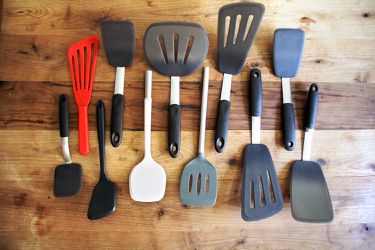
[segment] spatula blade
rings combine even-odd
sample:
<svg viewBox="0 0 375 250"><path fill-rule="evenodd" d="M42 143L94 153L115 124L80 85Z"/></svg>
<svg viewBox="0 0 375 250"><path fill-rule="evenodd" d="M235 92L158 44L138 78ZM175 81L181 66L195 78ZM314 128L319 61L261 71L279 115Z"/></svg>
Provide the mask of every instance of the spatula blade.
<svg viewBox="0 0 375 250"><path fill-rule="evenodd" d="M55 168L54 185L54 196L59 197L73 196L80 192L82 188L82 170L81 165L72 163L73 164L66 164L60 165Z"/></svg>
<svg viewBox="0 0 375 250"><path fill-rule="evenodd" d="M111 181L102 179L95 187L91 198L87 215L90 220L94 220L102 218L111 214L115 211L117 187L115 183Z"/></svg>
<svg viewBox="0 0 375 250"><path fill-rule="evenodd" d="M291 190L291 201L292 215L297 221L308 222L329 222L333 220L333 212L331 200L329 192L325 178L320 166L316 162L310 161L295 161L292 166L290 190Z"/></svg>

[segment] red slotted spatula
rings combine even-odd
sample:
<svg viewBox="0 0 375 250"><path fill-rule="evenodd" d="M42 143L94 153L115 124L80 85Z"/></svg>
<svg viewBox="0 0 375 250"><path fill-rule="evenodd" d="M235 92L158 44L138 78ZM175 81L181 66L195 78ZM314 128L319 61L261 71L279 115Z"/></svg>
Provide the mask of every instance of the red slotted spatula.
<svg viewBox="0 0 375 250"><path fill-rule="evenodd" d="M79 135L79 150L80 154L85 155L89 153L89 143L88 120L88 105L90 101L93 86L95 69L98 55L98 46L99 40L97 35L93 35L74 44L68 49L68 59L70 68L70 72L72 80L72 84L76 102L78 107Z"/></svg>

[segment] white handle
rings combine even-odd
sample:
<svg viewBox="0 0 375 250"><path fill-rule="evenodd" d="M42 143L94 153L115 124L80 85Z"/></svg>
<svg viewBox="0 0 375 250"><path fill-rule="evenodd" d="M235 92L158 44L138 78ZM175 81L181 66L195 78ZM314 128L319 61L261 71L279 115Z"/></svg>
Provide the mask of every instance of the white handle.
<svg viewBox="0 0 375 250"><path fill-rule="evenodd" d="M200 127L199 140L199 148L198 152L204 154L205 142L205 131L206 125L207 105L208 94L209 82L209 67L205 67L204 69L203 84L202 96L201 113Z"/></svg>
<svg viewBox="0 0 375 250"><path fill-rule="evenodd" d="M119 94L123 95L124 88L125 72L125 67L117 67L116 70L115 88L114 94Z"/></svg>
<svg viewBox="0 0 375 250"><path fill-rule="evenodd" d="M223 78L221 94L221 96L220 100L225 100L230 101L231 88L231 84L232 76L233 75L224 73Z"/></svg>
<svg viewBox="0 0 375 250"><path fill-rule="evenodd" d="M145 157L151 157L151 121L152 101L152 97L151 99L152 93L152 71L149 70L145 72L145 91L144 108L145 106L144 115L144 129Z"/></svg>
<svg viewBox="0 0 375 250"><path fill-rule="evenodd" d="M288 103L292 103L291 95L290 80L289 78L282 78L282 92L283 104Z"/></svg>
<svg viewBox="0 0 375 250"><path fill-rule="evenodd" d="M176 104L179 105L180 103L180 86L179 80L180 82L180 77L178 76L171 76L171 86L170 101L170 105Z"/></svg>

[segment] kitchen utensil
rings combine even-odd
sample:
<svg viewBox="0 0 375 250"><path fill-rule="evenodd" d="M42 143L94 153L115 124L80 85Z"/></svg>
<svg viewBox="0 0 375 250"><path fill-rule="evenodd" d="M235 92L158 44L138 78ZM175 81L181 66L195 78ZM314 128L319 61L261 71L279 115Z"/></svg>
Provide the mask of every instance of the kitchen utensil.
<svg viewBox="0 0 375 250"><path fill-rule="evenodd" d="M152 202L161 200L164 197L166 185L166 174L164 168L153 160L151 153L151 130L152 92L152 71L146 71L145 76L145 96L144 105L145 109L144 114L144 133L145 155L142 161L131 170L129 181L129 186L131 198L136 201L145 202Z"/></svg>
<svg viewBox="0 0 375 250"><path fill-rule="evenodd" d="M310 160L310 155L315 123L318 111L319 95L319 90L318 85L314 83L310 87L307 100L305 123L306 130L305 131L303 148L302 161L295 161L292 166L290 187L291 193L291 199L292 215L297 221L308 222L329 222L333 220L333 210L330 195L324 175L319 164Z"/></svg>
<svg viewBox="0 0 375 250"><path fill-rule="evenodd" d="M221 96L218 108L218 115L215 136L215 150L220 153L223 152L227 142L227 132L229 127L230 105L231 81L232 75L238 74L241 70L246 60L247 56L260 24L265 10L264 5L257 3L251 3L244 2L240 3L229 4L221 7L219 11L217 45L217 62L219 71L224 73L222 87Z"/></svg>
<svg viewBox="0 0 375 250"><path fill-rule="evenodd" d="M294 77L297 75L301 62L304 44L304 31L299 29L277 29L274 34L273 61L275 74L281 78L282 82L283 108L283 141L285 149L292 152L295 148L295 121L294 106L291 99L290 78Z"/></svg>
<svg viewBox="0 0 375 250"><path fill-rule="evenodd" d="M54 196L59 197L72 196L80 192L82 188L82 170L81 165L76 163L72 163L69 150L69 143L68 139L69 129L69 123L68 100L68 95L62 94L59 98L59 125L61 141L61 145L66 164L60 165L55 168L54 185Z"/></svg>
<svg viewBox="0 0 375 250"><path fill-rule="evenodd" d="M271 216L282 210L283 206L283 198L275 169L270 152L267 146L263 144L260 144L261 124L262 102L262 84L261 71L257 69L250 70L250 104L252 131L252 144L246 145L244 152L243 185L242 183L242 218L246 221L254 221L263 219Z"/></svg>
<svg viewBox="0 0 375 250"><path fill-rule="evenodd" d="M181 177L180 192L180 200L182 204L195 206L214 206L216 202L217 192L217 175L214 166L204 157L205 137L206 118L207 110L207 105L209 81L209 68L205 66L204 70L201 115L199 139L199 149L196 158L192 160L185 166Z"/></svg>
<svg viewBox="0 0 375 250"><path fill-rule="evenodd" d="M160 73L171 77L171 85L170 104L168 112L169 125L168 134L168 149L171 156L175 158L179 155L180 149L180 111L179 88L179 82L180 76L185 76L192 73L201 66L207 55L208 47L208 38L206 32L200 25L192 23L176 22L164 22L151 24L145 33L144 44L145 55L152 67Z"/></svg>
<svg viewBox="0 0 375 250"><path fill-rule="evenodd" d="M116 184L109 179L106 172L105 147L105 109L104 102L100 99L97 103L97 108L96 112L97 118L97 127L99 146L100 168L100 176L99 181L95 187L92 194L88 210L88 218L91 220L99 219L109 215L115 212L117 187Z"/></svg>
<svg viewBox="0 0 375 250"><path fill-rule="evenodd" d="M85 155L89 153L88 111L88 105L90 101L93 87L95 70L96 66L98 51L98 36L94 35L73 44L68 51L68 59L72 81L73 90L78 108L79 118L78 116L79 126L79 150L80 154Z"/></svg>
<svg viewBox="0 0 375 250"><path fill-rule="evenodd" d="M124 89L125 67L129 67L132 63L135 51L135 29L133 23L129 21L120 21L106 20L101 22L101 31L104 47L109 64L116 68L115 90L112 99L111 127L110 136L111 144L115 147L120 146L122 139L123 119L124 97L123 93Z"/></svg>

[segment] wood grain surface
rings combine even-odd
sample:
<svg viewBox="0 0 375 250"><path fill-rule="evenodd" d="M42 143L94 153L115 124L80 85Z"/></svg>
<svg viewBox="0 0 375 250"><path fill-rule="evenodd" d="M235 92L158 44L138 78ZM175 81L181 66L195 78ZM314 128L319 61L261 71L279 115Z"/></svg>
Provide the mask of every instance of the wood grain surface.
<svg viewBox="0 0 375 250"><path fill-rule="evenodd" d="M375 244L375 6L374 0L324 1L262 1L266 8L264 18L243 70L233 78L231 99L232 103L228 148L221 154L215 153L213 140L218 100L220 95L222 75L216 68L217 13L220 7L233 1L221 0L161 0L133 1L127 0L87 1L6 0L0 2L0 189L0 249L246 249L253 248L270 249L373 249ZM197 150L201 92L202 68L189 76L181 77L182 133L181 156L176 159L170 158L167 151L167 111L169 100L169 78L154 72L152 125L152 149L155 160L165 167L167 175L166 197L158 203L146 204L131 201L128 178L131 170L143 157L143 125L144 71L150 68L143 54L143 37L146 29L151 23L159 21L188 21L200 23L208 32L210 45L208 56L204 64L211 67L207 120L206 157L217 169L219 187L217 205L212 208L191 208L179 203L179 182L183 166L193 158ZM108 64L102 46L100 47L93 94L89 110L91 152L87 157L78 154L77 113L71 85L66 55L68 47L73 43L92 34L100 34L100 22L106 19L128 19L134 22L136 29L136 56L132 66L126 69L124 129L123 144L117 149L111 147L108 137L106 146L108 174L118 185L118 200L115 213L101 220L89 221L86 216L91 193L99 175L99 163L95 116L96 101L103 98L106 105L108 126L114 85L115 70ZM243 148L250 142L250 129L248 101L248 77L250 68L259 67L264 78L263 93L262 142L270 148L284 196L285 207L279 214L258 222L244 222L240 216ZM289 197L289 180L291 163L301 157L304 109L308 87L313 82L319 83L321 94L319 111L311 158L322 166L330 191L334 210L334 222L327 224L309 224L297 222L292 218ZM274 29L282 27L301 28L306 32L305 49L300 72L292 82L292 97L295 103L298 129L296 151L286 152L281 145L281 83L272 70L272 45ZM58 128L58 96L64 92L70 96L70 145L73 161L83 165L83 191L75 197L57 199L52 194L54 167L63 163Z"/></svg>

